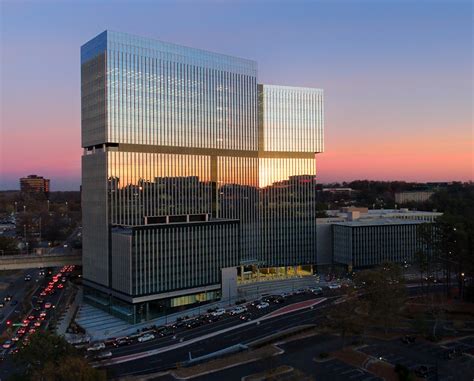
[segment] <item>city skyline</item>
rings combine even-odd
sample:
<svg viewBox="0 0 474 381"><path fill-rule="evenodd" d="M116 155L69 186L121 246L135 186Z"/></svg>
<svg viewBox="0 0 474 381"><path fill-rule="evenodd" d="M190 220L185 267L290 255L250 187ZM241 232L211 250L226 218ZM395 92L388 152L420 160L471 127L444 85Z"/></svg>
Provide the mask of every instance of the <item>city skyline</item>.
<svg viewBox="0 0 474 381"><path fill-rule="evenodd" d="M263 3L256 5L245 3L220 4L217 8L214 3L186 4L159 3L155 5L145 4L131 9L125 4L60 4L2 3L2 108L0 189L18 189L19 178L35 172L51 179L52 190L78 190L80 182L80 150L76 143L80 133L80 94L76 46L105 29L123 30L185 45L259 61L259 82L324 88L329 101L325 114L328 132L325 138L326 152L318 156L318 182L349 181L355 179L426 181L472 180L472 72L471 3L466 1L407 4L387 1L380 5L369 2L304 3L294 6L282 3Z"/></svg>

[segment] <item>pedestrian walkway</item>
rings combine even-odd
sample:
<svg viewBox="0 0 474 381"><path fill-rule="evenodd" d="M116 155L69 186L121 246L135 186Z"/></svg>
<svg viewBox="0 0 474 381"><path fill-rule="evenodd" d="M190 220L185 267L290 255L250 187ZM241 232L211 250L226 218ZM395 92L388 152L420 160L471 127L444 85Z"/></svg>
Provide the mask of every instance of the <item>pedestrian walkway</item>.
<svg viewBox="0 0 474 381"><path fill-rule="evenodd" d="M123 330L131 327L132 325L101 310L87 304L82 304L78 312L75 320L92 338L97 339L107 337L112 332Z"/></svg>

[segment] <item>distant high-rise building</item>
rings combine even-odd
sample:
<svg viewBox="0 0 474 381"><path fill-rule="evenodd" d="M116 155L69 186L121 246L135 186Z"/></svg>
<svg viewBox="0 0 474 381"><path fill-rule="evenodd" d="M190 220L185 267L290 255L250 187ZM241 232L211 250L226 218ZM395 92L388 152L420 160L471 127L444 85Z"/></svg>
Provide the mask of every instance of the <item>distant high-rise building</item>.
<svg viewBox="0 0 474 381"><path fill-rule="evenodd" d="M50 180L36 175L30 175L24 178L20 178L20 188L21 192L28 193L43 193L47 195L50 190Z"/></svg>
<svg viewBox="0 0 474 381"><path fill-rule="evenodd" d="M179 309L235 295L236 284L266 278L312 274L316 256L315 182L316 172L315 153L323 151L323 92L319 89L263 85L257 85L257 62L111 31L105 31L81 47L82 147L83 267L86 300L132 322L149 319Z"/></svg>

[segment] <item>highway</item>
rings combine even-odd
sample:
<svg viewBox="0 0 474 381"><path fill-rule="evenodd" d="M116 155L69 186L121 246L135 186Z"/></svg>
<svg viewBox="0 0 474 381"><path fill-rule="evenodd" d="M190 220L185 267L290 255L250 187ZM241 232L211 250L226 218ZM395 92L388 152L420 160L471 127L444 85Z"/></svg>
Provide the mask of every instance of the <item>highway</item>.
<svg viewBox="0 0 474 381"><path fill-rule="evenodd" d="M54 275L58 273L59 268L50 268L45 270L45 276L39 276L39 269L32 269L23 271L22 275L18 277L8 289L2 292L2 301L4 295L11 293L13 296L12 301L18 298L19 304L10 310L11 302L6 304L5 317L2 323L2 333L6 328L5 322L9 319L14 323L19 323L30 315L35 316L35 320L31 320L28 329L33 328L32 322L37 319L40 312L33 310L31 303L25 313L21 313L20 303L28 292L27 289L30 284L34 284L34 292L29 300L33 305L37 305L36 300L40 299L44 300L39 305L46 313L45 320L41 322L41 327L36 329L41 330L47 328L52 318L54 318L56 313L56 306L60 305L65 292L69 287L68 283L58 281L55 285L53 292L45 296L41 296L40 294ZM0 379L3 379L17 369L13 361L13 355L9 354L0 365ZM10 353L22 345L22 341L28 336L28 333L22 336L17 333L18 327L12 336L19 336L20 340L11 347L7 352ZM24 275L29 274L33 277L30 281L24 281ZM51 303L52 307L49 310L44 307L46 303ZM63 288L56 287L61 283L63 284Z"/></svg>

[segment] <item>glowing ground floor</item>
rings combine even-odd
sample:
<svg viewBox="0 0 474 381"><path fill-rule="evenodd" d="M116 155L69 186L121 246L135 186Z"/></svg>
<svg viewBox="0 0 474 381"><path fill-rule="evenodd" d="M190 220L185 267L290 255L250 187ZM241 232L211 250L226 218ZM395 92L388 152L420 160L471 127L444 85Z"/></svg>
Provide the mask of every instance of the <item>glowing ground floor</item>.
<svg viewBox="0 0 474 381"><path fill-rule="evenodd" d="M179 312L194 308L202 308L204 313L208 304L220 301L232 304L238 299L237 292L237 286L277 280L290 280L314 275L316 266L312 265L289 266L283 267L260 267L253 264L230 269L222 272L221 283L184 290L178 290L167 293L134 297L124 295L90 283L85 280L84 285L84 298L85 302L125 321L131 324L135 324L167 316Z"/></svg>

